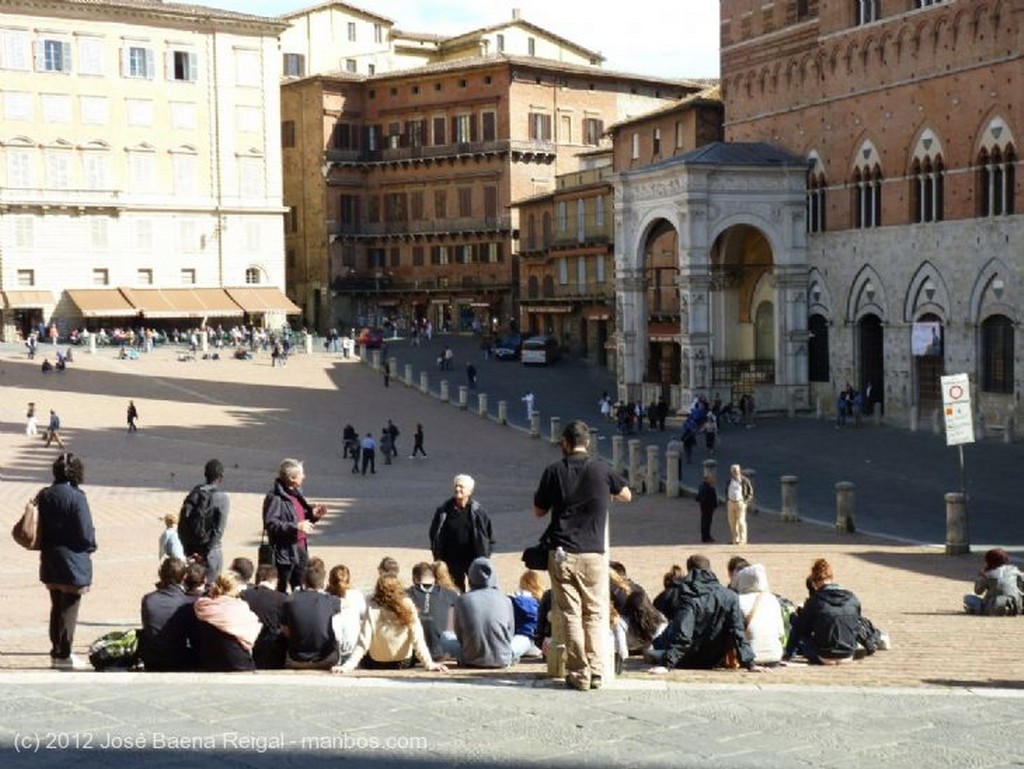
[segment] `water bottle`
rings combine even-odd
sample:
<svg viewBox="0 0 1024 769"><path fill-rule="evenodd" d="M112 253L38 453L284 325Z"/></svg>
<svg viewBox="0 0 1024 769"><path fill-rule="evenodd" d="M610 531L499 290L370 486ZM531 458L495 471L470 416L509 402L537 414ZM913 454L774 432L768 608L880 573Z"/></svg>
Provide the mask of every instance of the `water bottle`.
<svg viewBox="0 0 1024 769"><path fill-rule="evenodd" d="M562 546L558 546L555 551L555 562L560 564L565 562L567 559L567 555Z"/></svg>

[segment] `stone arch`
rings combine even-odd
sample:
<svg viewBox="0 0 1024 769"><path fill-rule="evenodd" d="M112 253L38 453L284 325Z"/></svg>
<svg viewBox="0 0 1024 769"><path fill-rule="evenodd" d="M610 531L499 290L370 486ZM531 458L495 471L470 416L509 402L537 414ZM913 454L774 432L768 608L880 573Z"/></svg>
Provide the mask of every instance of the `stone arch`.
<svg viewBox="0 0 1024 769"><path fill-rule="evenodd" d="M931 262L926 260L918 267L910 281L904 298L903 321L912 322L923 314L933 314L941 318L944 325L949 323L951 310L950 294L942 274Z"/></svg>
<svg viewBox="0 0 1024 769"><path fill-rule="evenodd" d="M933 54L937 54L940 46L940 40L942 40L949 27L949 20L945 15L940 15L934 22L931 31L931 38Z"/></svg>
<svg viewBox="0 0 1024 769"><path fill-rule="evenodd" d="M910 52L912 55L920 53L922 38L926 26L923 22L913 27L909 40L910 44Z"/></svg>
<svg viewBox="0 0 1024 769"><path fill-rule="evenodd" d="M878 59L879 63L882 67L886 66L889 59L889 51L891 50L893 41L893 34L889 31L885 31L880 38L878 48Z"/></svg>
<svg viewBox="0 0 1024 769"><path fill-rule="evenodd" d="M928 125L924 125L917 131L910 155L906 161L906 171L910 171L916 161L922 162L928 159L940 159L945 156L942 143L935 130Z"/></svg>
<svg viewBox="0 0 1024 769"><path fill-rule="evenodd" d="M823 273L816 267L808 271L808 314L818 313L831 322L833 317L833 302L830 290Z"/></svg>
<svg viewBox="0 0 1024 769"><path fill-rule="evenodd" d="M872 53L878 48L878 41L872 36L870 36L865 39L860 57L862 67L866 72L870 67L872 57Z"/></svg>
<svg viewBox="0 0 1024 769"><path fill-rule="evenodd" d="M768 90L770 79L770 73L768 67L763 67L759 76L759 85L760 95L765 95Z"/></svg>
<svg viewBox="0 0 1024 769"><path fill-rule="evenodd" d="M9 147L32 148L39 146L37 143L30 138L24 135L18 135L3 141L0 146Z"/></svg>
<svg viewBox="0 0 1024 769"><path fill-rule="evenodd" d="M682 237L682 228L675 209L667 205L660 206L645 213L634 230L636 234L634 242L630 246L630 251L625 255L627 260L627 268L641 272L645 269L646 265L644 252L652 235L663 223L675 230Z"/></svg>
<svg viewBox="0 0 1024 769"><path fill-rule="evenodd" d="M802 85L808 82L808 80L814 79L812 72L813 72L814 60L812 56L808 54L803 57L800 62L800 80Z"/></svg>
<svg viewBox="0 0 1024 769"><path fill-rule="evenodd" d="M975 139L973 156L975 157L983 150L990 150L997 149L1004 150L1008 146L1017 146L1012 130L1000 112L1001 106L993 106L980 122L980 128Z"/></svg>
<svg viewBox="0 0 1024 769"><path fill-rule="evenodd" d="M799 62L795 59L791 58L786 63L785 68L786 86L791 89L797 84L795 76L799 71Z"/></svg>
<svg viewBox="0 0 1024 769"><path fill-rule="evenodd" d="M874 268L869 265L865 265L859 270L851 284L847 299L845 321L853 323L859 321L864 315L875 314L883 321L890 316L887 310L888 304L885 294L885 285Z"/></svg>
<svg viewBox="0 0 1024 769"><path fill-rule="evenodd" d="M908 41L912 33L907 25L905 24L898 29L894 38L895 59L897 63L901 61L904 53L907 49Z"/></svg>
<svg viewBox="0 0 1024 769"><path fill-rule="evenodd" d="M968 324L978 325L986 317L993 314L1004 314L1018 324L1022 322L1021 312L1017 304L1019 294L1019 285L1015 271L1011 270L1000 257L994 257L987 262L978 273L970 294L967 320Z"/></svg>

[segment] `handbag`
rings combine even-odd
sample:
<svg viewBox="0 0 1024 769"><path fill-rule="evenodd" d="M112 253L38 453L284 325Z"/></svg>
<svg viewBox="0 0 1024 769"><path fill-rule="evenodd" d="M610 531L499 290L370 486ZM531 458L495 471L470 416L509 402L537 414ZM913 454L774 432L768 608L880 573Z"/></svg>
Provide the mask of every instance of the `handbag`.
<svg viewBox="0 0 1024 769"><path fill-rule="evenodd" d="M34 498L26 504L23 514L12 529L12 538L22 547L29 550L40 550L40 535L38 523L38 507Z"/></svg>
<svg viewBox="0 0 1024 769"><path fill-rule="evenodd" d="M266 533L264 529L261 538L261 542L258 548L258 557L257 564L258 566L274 564L274 554L272 546L266 541Z"/></svg>

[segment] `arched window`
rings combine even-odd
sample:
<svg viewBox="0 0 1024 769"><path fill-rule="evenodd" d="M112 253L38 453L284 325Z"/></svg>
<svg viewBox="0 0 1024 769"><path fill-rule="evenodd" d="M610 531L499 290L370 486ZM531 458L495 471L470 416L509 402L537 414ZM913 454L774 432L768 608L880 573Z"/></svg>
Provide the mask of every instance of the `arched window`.
<svg viewBox="0 0 1024 769"><path fill-rule="evenodd" d="M879 0L852 0L854 6L855 24L858 26L874 22L879 19Z"/></svg>
<svg viewBox="0 0 1024 769"><path fill-rule="evenodd" d="M807 203L807 232L824 232L826 228L826 191L827 185L824 174L811 172L808 180Z"/></svg>
<svg viewBox="0 0 1024 769"><path fill-rule="evenodd" d="M872 228L881 226L881 197L883 177L880 166L877 165L855 169L853 178L854 216L854 223L856 228Z"/></svg>
<svg viewBox="0 0 1024 769"><path fill-rule="evenodd" d="M993 315L984 320L981 327L982 390L986 392L1001 393L1012 393L1014 386L1014 323L1004 315Z"/></svg>
<svg viewBox="0 0 1024 769"><path fill-rule="evenodd" d="M990 150L983 148L978 156L978 187L979 215L986 217L1015 214L1015 154L1012 144L1003 148L995 147Z"/></svg>
<svg viewBox="0 0 1024 769"><path fill-rule="evenodd" d="M943 217L943 182L944 172L942 157L933 158L927 155L923 158L915 158L912 168L911 179L912 222L920 223L941 221Z"/></svg>

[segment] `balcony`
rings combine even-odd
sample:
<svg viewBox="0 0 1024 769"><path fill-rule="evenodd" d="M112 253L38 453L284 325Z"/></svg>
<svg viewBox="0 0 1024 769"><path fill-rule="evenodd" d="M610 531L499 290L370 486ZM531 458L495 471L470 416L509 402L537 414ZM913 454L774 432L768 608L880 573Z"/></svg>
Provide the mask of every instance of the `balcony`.
<svg viewBox="0 0 1024 769"><path fill-rule="evenodd" d="M453 161L511 154L514 160L537 160L550 163L555 159L557 147L554 142L507 140L495 140L441 145L387 148L371 150L345 150L329 149L325 151L325 161L338 166L393 165L406 165L427 164L445 161Z"/></svg>
<svg viewBox="0 0 1024 769"><path fill-rule="evenodd" d="M441 236L474 235L492 234L496 233L507 234L511 232L511 215L504 215L492 217L474 217L416 221L410 222L364 223L328 222L327 230L331 240L352 239L391 239L402 238L406 239L429 238Z"/></svg>
<svg viewBox="0 0 1024 769"><path fill-rule="evenodd" d="M331 285L333 290L342 293L372 295L403 293L420 293L424 294L441 293L448 294L454 291L472 289L485 293L506 292L512 289L513 285L509 280L498 280L491 276L464 275L460 277L449 275L440 275L432 278L402 279L389 276L376 277L353 272L347 275L338 275L333 278ZM457 265L466 269L470 265Z"/></svg>
<svg viewBox="0 0 1024 769"><path fill-rule="evenodd" d="M121 190L30 188L20 188L2 187L0 191L0 208L17 208L68 209L83 210L92 208L101 209L122 209L125 204Z"/></svg>
<svg viewBox="0 0 1024 769"><path fill-rule="evenodd" d="M602 182L606 182L610 184L610 178L615 174L610 164L609 166L559 175L556 180L556 189L562 191L587 186L594 185Z"/></svg>
<svg viewBox="0 0 1024 769"><path fill-rule="evenodd" d="M611 221L607 221L602 225L588 223L582 230L573 229L554 233L550 246L553 249L563 250L569 248L608 244L613 241L613 227Z"/></svg>

